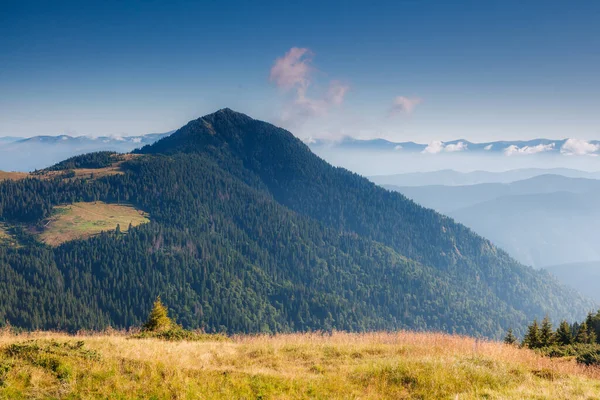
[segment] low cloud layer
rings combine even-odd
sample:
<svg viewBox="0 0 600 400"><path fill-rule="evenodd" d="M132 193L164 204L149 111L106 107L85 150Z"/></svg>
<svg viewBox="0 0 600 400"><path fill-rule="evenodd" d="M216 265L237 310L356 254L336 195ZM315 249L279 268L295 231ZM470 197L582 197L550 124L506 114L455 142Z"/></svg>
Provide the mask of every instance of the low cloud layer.
<svg viewBox="0 0 600 400"><path fill-rule="evenodd" d="M431 141L427 146L421 153L428 154L437 154L443 152L457 152L464 151L468 149L468 145L463 142L459 142L454 144L450 144L446 145L441 141Z"/></svg>
<svg viewBox="0 0 600 400"><path fill-rule="evenodd" d="M567 139L563 145L560 150L561 153L567 155L593 155L600 150L600 144L596 144L588 142L584 140L576 139Z"/></svg>
<svg viewBox="0 0 600 400"><path fill-rule="evenodd" d="M515 145L510 145L504 149L504 154L508 156L519 155L529 155L534 154L541 153L553 150L555 146L555 143L550 143L548 144L541 144L534 146L527 146L519 147Z"/></svg>

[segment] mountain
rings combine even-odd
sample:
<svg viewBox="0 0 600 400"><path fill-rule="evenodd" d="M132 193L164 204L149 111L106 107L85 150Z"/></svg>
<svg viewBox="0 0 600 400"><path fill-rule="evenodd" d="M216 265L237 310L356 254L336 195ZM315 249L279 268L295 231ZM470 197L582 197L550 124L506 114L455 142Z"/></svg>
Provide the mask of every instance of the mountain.
<svg viewBox="0 0 600 400"><path fill-rule="evenodd" d="M596 140L588 141L583 141L575 139L562 139L556 140L541 138L524 141L497 141L476 143L463 139L458 139L445 142L435 141L428 144L409 142L394 142L383 139L373 139L363 140L350 137L345 137L339 140L317 139L309 138L306 143L312 148L316 150L323 148L343 150L384 151L391 151L407 153L422 152L428 153L449 152L487 153L492 154L496 153L513 154L564 154L569 155L596 154L600 153L600 141ZM587 148L584 153L580 148L583 143Z"/></svg>
<svg viewBox="0 0 600 400"><path fill-rule="evenodd" d="M536 177L507 184L493 183L459 186L439 186L408 187L386 186L403 194L424 206L433 208L452 217L486 237L523 263L539 267L551 264L590 261L600 259L600 250L597 245L600 235L596 228L600 222L600 210L595 203L600 193L600 180L567 177L555 175L541 175Z"/></svg>
<svg viewBox="0 0 600 400"><path fill-rule="evenodd" d="M52 136L37 136L29 138L4 137L0 139L0 170L17 171L25 172L45 168L66 158L91 152L104 151L111 151L125 153L154 142L172 133L156 133L138 136L108 136L96 137L80 136L74 137L66 135Z"/></svg>
<svg viewBox="0 0 600 400"><path fill-rule="evenodd" d="M335 168L313 154L309 148L287 131L226 109L192 121L172 134L125 157L103 152L80 156L26 179L0 182L0 217L5 231L18 245L0 245L0 317L25 328L58 328L74 330L83 328L124 327L140 324L155 296L160 294L182 325L209 331L252 332L334 329L355 331L404 328L453 332L498 337L510 326L521 327L534 317L581 318L596 305L561 285L547 273L521 265L486 240L460 224L342 168ZM37 235L78 208L83 201L88 209L105 204L126 204L146 214L151 222L126 230L122 227L86 239L72 240L53 248L39 243ZM77 225L77 217L66 222Z"/></svg>
<svg viewBox="0 0 600 400"><path fill-rule="evenodd" d="M427 172L421 172L387 175L372 176L368 178L374 182L381 185L408 186L421 186L438 185L449 186L472 185L487 183L509 183L532 178L542 175L557 175L574 178L600 179L600 172L589 172L565 168L550 168L546 169L538 168L527 168L525 169L518 169L501 172L475 171L471 172L462 172L451 170L443 170Z"/></svg>
<svg viewBox="0 0 600 400"><path fill-rule="evenodd" d="M548 271L553 275L556 276L559 280L572 287L575 288L583 294L593 299L598 302L600 302L600 293L598 290L598 283L600 280L600 261L592 261L594 262L572 263L548 266L543 268Z"/></svg>

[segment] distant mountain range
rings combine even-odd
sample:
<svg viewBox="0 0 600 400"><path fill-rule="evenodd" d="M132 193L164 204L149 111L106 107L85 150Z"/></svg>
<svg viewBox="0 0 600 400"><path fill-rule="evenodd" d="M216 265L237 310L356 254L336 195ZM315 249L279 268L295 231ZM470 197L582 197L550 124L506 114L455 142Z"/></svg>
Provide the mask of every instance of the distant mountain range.
<svg viewBox="0 0 600 400"><path fill-rule="evenodd" d="M466 172L461 172L453 170L444 170L428 172L419 172L389 175L370 176L369 180L381 185L410 186L443 185L445 186L466 185L473 185L483 183L508 183L548 174L574 178L600 179L600 172L590 172L566 168L552 168L548 169L536 168L525 168L499 172L480 171Z"/></svg>
<svg viewBox="0 0 600 400"><path fill-rule="evenodd" d="M0 137L0 170L15 171L30 171L44 168L70 157L96 151L105 151L128 152L148 144L152 144L163 137L167 136L173 132L155 133L138 136L105 136L99 137L79 136L75 137L67 135L51 136L37 136L29 138L7 137Z"/></svg>
<svg viewBox="0 0 600 400"><path fill-rule="evenodd" d="M422 187L385 185L389 189L397 191L425 206L450 216L488 238L523 263L539 267L556 264L600 260L600 232L597 228L600 224L600 209L597 205L597 200L600 193L600 180L568 177L556 175L541 175L532 178L511 183L486 183L473 185L455 186L431 185Z"/></svg>
<svg viewBox="0 0 600 400"><path fill-rule="evenodd" d="M476 143L461 139L445 142L438 141L427 144L421 144L413 142L393 142L382 139L365 140L346 138L336 141L320 139L304 141L314 151L329 160L327 150L381 152L404 154L432 154L443 153L525 155L539 154L590 155L600 155L600 141L584 141L573 139L552 140L548 139L537 139L526 141L503 141ZM174 132L168 132L134 136L106 136L98 137L62 135L54 136L47 135L22 138L9 136L0 138L0 170L27 171L44 168L69 157L96 151L106 151L127 152L152 143ZM406 185L398 182L392 184ZM480 183L476 181L466 183Z"/></svg>
<svg viewBox="0 0 600 400"><path fill-rule="evenodd" d="M398 152L435 154L440 153L498 153L506 155L558 154L571 155L600 155L600 141L596 140L588 141L570 138L555 140L542 138L525 141L498 141L477 143L462 139L453 140L447 142L435 141L425 144L413 142L394 142L383 139L364 140L347 137L340 140L310 139L305 141L312 149L327 148L370 151L394 151Z"/></svg>

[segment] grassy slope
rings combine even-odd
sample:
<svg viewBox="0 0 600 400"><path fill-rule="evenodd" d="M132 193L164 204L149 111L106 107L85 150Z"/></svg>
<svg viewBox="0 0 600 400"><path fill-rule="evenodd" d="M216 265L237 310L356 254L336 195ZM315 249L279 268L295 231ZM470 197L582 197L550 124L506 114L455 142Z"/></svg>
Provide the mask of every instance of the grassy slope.
<svg viewBox="0 0 600 400"><path fill-rule="evenodd" d="M116 229L118 223L124 233L131 222L134 227L149 221L145 213L126 205L108 204L101 202L82 203L82 202L68 205L56 207L56 213L49 222L42 233L40 235L40 239L47 244L55 246L70 240L86 238L104 231Z"/></svg>
<svg viewBox="0 0 600 400"><path fill-rule="evenodd" d="M0 181L5 180L14 180L23 179L29 176L29 174L28 173L20 172L12 172L0 171Z"/></svg>
<svg viewBox="0 0 600 400"><path fill-rule="evenodd" d="M307 398L348 399L418 398L423 399L470 399L481 398L504 399L551 398L555 399L600 398L600 370L582 368L571 361L544 358L530 351L491 342L478 342L474 339L440 334L399 332L395 333L351 334L335 333L331 336L293 334L272 336L238 337L229 342L163 342L151 339L130 339L117 335L106 335L71 337L60 334L40 333L24 336L0 335L0 398L124 398L297 399Z"/></svg>

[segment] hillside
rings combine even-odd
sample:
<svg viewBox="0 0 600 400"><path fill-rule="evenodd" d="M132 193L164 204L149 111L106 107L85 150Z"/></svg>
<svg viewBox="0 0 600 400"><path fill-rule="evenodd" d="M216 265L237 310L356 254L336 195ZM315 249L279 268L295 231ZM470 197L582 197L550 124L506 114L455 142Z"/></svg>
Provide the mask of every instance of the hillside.
<svg viewBox="0 0 600 400"><path fill-rule="evenodd" d="M250 398L273 399L348 398L389 399L407 398L430 399L452 398L469 399L491 398L512 399L552 399L596 398L600 390L600 375L598 369L587 369L571 361L545 358L532 351L498 343L438 334L398 332L394 333L350 334L336 333L332 335L302 334L267 336L237 336L229 341L185 342L163 342L151 339L135 340L118 334L70 337L62 334L40 333L24 336L0 335L0 398L208 398L215 399Z"/></svg>
<svg viewBox="0 0 600 400"><path fill-rule="evenodd" d="M70 329L137 326L150 307L149 300L160 294L172 308L177 320L187 327L230 332L270 332L342 329L356 331L405 328L435 330L499 337L509 327L523 327L530 320L548 313L554 320L581 318L595 305L560 285L546 273L524 267L467 228L343 169L335 168L319 158L289 132L227 109L192 121L169 137L143 149L119 165L119 173L102 176L77 174L77 168L107 168L108 155L89 155L49 169L65 171L51 178L37 177L0 183L0 218L20 235L21 248L0 247L0 291L6 300L0 306L0 318L23 328ZM58 206L80 202L128 203L151 216L151 222L133 229L126 235L108 231L88 239L67 242L53 249L30 237L24 228L43 224Z"/></svg>

